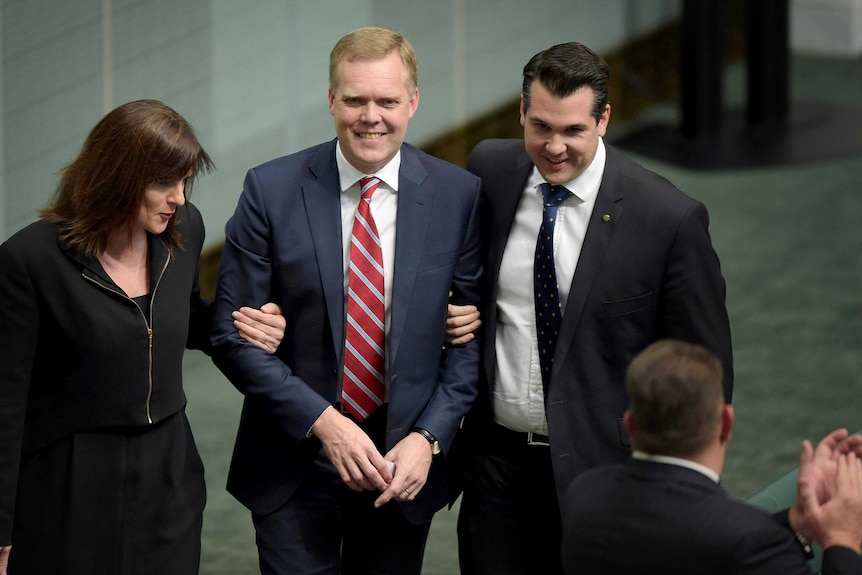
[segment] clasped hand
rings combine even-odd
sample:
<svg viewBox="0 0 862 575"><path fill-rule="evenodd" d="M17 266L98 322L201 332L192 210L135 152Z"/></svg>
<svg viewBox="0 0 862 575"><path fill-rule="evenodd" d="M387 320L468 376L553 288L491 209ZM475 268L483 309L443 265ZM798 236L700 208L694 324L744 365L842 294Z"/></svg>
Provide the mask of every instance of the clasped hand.
<svg viewBox="0 0 862 575"><path fill-rule="evenodd" d="M369 437L355 422L330 408L326 410L312 427L312 433L321 440L325 453L335 467L344 483L353 490L376 490L382 492L375 502L375 507L379 507L392 500L408 501L413 500L425 485L432 458L427 439L416 433L411 433L392 448L385 456L381 455Z"/></svg>

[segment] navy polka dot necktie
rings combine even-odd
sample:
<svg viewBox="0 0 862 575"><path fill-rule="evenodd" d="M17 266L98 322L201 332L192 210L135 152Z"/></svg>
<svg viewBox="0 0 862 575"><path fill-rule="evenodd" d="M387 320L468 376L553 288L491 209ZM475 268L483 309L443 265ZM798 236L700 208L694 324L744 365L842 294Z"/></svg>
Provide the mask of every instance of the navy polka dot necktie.
<svg viewBox="0 0 862 575"><path fill-rule="evenodd" d="M539 358L543 385L546 389L550 378L556 341L560 326L562 313L555 268L553 248L554 228L558 206L572 193L563 186L542 183L541 188L543 195L543 217L536 245L534 268L534 289Z"/></svg>

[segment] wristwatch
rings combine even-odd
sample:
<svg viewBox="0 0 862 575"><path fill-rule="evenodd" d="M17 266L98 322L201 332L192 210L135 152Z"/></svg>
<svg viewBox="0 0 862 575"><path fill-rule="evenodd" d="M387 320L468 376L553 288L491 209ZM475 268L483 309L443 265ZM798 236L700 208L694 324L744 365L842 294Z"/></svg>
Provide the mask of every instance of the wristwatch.
<svg viewBox="0 0 862 575"><path fill-rule="evenodd" d="M431 433L426 430L418 427L411 430L421 435L430 443L431 447L432 455L438 455L442 450L441 446L439 442Z"/></svg>
<svg viewBox="0 0 862 575"><path fill-rule="evenodd" d="M807 560L810 560L814 558L814 553L812 545L812 542L805 537L800 533L798 531L794 531L795 537L801 548Z"/></svg>

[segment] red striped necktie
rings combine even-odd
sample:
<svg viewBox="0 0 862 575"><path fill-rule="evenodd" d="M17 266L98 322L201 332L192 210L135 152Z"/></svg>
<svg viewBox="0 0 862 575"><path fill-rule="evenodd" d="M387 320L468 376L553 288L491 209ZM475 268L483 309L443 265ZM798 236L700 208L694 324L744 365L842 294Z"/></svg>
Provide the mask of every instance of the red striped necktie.
<svg viewBox="0 0 862 575"><path fill-rule="evenodd" d="M385 394L384 375L384 319L385 315L383 258L380 240L370 209L371 198L381 182L377 177L365 177L360 180L362 192L352 230L348 286L346 339L342 388L343 407L359 421L363 421L383 403Z"/></svg>

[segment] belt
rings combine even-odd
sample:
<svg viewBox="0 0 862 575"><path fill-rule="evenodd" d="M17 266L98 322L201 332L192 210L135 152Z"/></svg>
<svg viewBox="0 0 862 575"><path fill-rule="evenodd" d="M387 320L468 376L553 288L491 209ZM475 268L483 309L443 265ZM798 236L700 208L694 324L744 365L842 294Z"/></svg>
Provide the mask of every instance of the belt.
<svg viewBox="0 0 862 575"><path fill-rule="evenodd" d="M512 430L502 425L492 421L488 429L495 438L511 443L532 446L544 446L546 447L550 445L548 436L533 432L521 432Z"/></svg>

